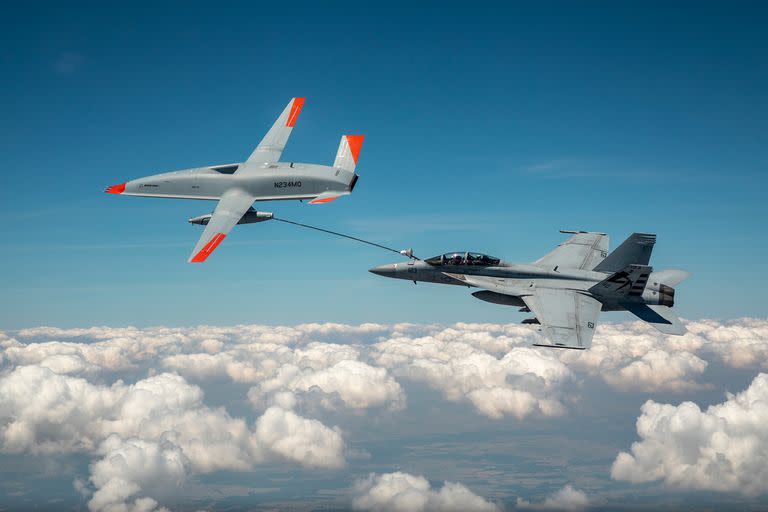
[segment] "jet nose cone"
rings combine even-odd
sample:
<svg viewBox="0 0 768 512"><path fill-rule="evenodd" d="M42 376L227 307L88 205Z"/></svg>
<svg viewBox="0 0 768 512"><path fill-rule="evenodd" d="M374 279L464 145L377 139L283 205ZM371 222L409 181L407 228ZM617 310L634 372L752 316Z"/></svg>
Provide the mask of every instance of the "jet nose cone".
<svg viewBox="0 0 768 512"><path fill-rule="evenodd" d="M396 268L396 264L385 264L369 269L369 272L382 276L387 277L393 277L395 273Z"/></svg>

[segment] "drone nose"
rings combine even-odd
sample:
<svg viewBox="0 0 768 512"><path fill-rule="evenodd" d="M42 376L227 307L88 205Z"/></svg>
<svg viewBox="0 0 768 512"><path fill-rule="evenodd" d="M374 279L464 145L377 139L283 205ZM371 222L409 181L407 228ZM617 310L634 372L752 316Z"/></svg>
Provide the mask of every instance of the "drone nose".
<svg viewBox="0 0 768 512"><path fill-rule="evenodd" d="M369 269L369 272L382 276L386 277L390 277L394 276L396 268L396 264L385 264Z"/></svg>

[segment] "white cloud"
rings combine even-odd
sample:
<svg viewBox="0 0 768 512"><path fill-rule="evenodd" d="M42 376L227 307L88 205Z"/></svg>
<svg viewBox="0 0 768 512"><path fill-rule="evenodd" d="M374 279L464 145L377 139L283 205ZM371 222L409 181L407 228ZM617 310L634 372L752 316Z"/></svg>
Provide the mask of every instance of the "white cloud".
<svg viewBox="0 0 768 512"><path fill-rule="evenodd" d="M402 379L421 380L442 391L449 400L468 400L480 413L493 417L512 415L522 418L535 413L550 415L563 411L562 382L583 374L600 378L616 389L632 391L686 391L703 387L702 376L713 359L734 367L768 366L768 320L740 319L726 322L704 320L686 323L690 332L682 337L665 336L642 322L599 325L592 348L586 351L551 351L528 347L541 336L530 326L458 323L450 326L405 324L385 325L304 324L292 327L284 326L243 325L230 327L154 328L147 329L98 327L83 329L62 329L46 327L23 330L0 340L4 362L11 365L37 365L74 375L133 370L158 365L196 380L225 379L254 385L249 395L255 404L262 406L273 402L272 394L290 391L301 401L310 395L326 406L340 406L358 410L371 407L402 408L406 398L393 376L380 370L384 367ZM516 360L527 357L521 349L534 351L527 370ZM541 378L545 386L528 386L531 377Z"/></svg>
<svg viewBox="0 0 768 512"><path fill-rule="evenodd" d="M279 369L273 378L264 381L249 391L248 395L252 402L258 405L265 394L288 390L294 392L309 392L314 390L327 394L337 396L346 407L360 409L389 404L389 409L398 409L404 406L405 396L401 387L384 368L377 368L356 360L344 359L327 368L323 368L316 371L291 364L286 364ZM320 402L327 407L332 407L332 401L327 399Z"/></svg>
<svg viewBox="0 0 768 512"><path fill-rule="evenodd" d="M248 396L257 408L267 403L272 395L283 392L322 394L321 405L332 407L338 399L345 408L360 409L381 406L394 410L403 408L405 401L405 395L401 387L385 368L372 366L360 360L361 354L359 349L349 345L314 342L310 342L305 345L290 346L267 343L253 343L233 345L213 355L200 353L168 356L161 363L167 368L198 379L225 377L237 382L259 384L250 389Z"/></svg>
<svg viewBox="0 0 768 512"><path fill-rule="evenodd" d="M136 439L123 440L119 436L111 435L102 444L98 452L103 457L91 465L91 481L96 489L88 504L91 511L116 512L126 510L147 512L158 510L158 503L153 498L135 496L143 491L162 490L166 492L181 485L187 476L189 464L183 452L176 443L165 437L158 442L153 442Z"/></svg>
<svg viewBox="0 0 768 512"><path fill-rule="evenodd" d="M223 408L212 409L203 404L203 391L177 375L164 373L141 380L129 386L119 380L110 386L92 384L80 377L57 374L47 367L23 365L0 377L0 452L46 454L81 452L103 455L104 459L93 464L91 480L96 489L90 505L95 510L111 510L143 490L147 482L156 482L169 473L177 482L189 473L204 473L220 470L243 471L270 460L282 459L310 467L338 468L344 464L345 443L339 431L276 406L269 407L251 428L244 419L231 417ZM138 497L131 507L149 507L150 501Z"/></svg>
<svg viewBox="0 0 768 512"><path fill-rule="evenodd" d="M697 380L704 372L709 364L696 354L703 345L703 341L690 334L680 337L666 336L641 321L622 324L600 324L590 349L583 351L564 351L559 358L575 370L599 377L618 390L659 391L683 391L700 388L702 384Z"/></svg>
<svg viewBox="0 0 768 512"><path fill-rule="evenodd" d="M195 337L195 331L187 332L181 329L158 328L148 329L96 327L85 329L63 329L43 327L19 331L17 335L22 340L31 338L36 340L4 349L4 357L13 365L37 365L46 366L56 371L61 370L68 373L78 373L82 371L116 371L134 369L157 358L160 354L179 353L191 350ZM80 360L80 368L60 368L49 363L50 357L65 356Z"/></svg>
<svg viewBox="0 0 768 512"><path fill-rule="evenodd" d="M735 395L728 395L725 401L702 410L693 402L684 402L677 406L647 401L641 408L642 413L637 422L637 431L641 441L632 444L631 452L621 452L613 463L611 477L635 483L662 480L671 487L735 492L751 495L768 492L768 428L768 374L760 373L747 389Z"/></svg>
<svg viewBox="0 0 768 512"><path fill-rule="evenodd" d="M724 322L713 320L684 321L689 333L682 336L666 336L641 321L618 324L599 324L591 349L581 352L568 352L561 355L561 360L577 371L600 377L613 387L620 390L659 391L685 391L706 387L701 381L701 377L711 362L721 362L731 368L768 368L768 319L741 318Z"/></svg>
<svg viewBox="0 0 768 512"><path fill-rule="evenodd" d="M587 509L590 505L590 500L584 492L574 488L570 485L566 485L561 489L557 491L550 496L546 497L544 502L540 503L531 503L525 500L518 498L516 507L520 509L554 511L578 512Z"/></svg>
<svg viewBox="0 0 768 512"><path fill-rule="evenodd" d="M252 389L250 395L259 407L271 401L271 394L288 391L320 397L322 404L329 407L336 405L356 409L381 406L394 410L404 407L405 396L400 386L386 369L373 366L362 360L361 345L318 342L315 338L340 337L360 342L360 336L376 336L393 328L376 324L353 326L338 324L306 324L294 327L253 325L232 327L158 328L145 329L96 327L87 329L59 329L46 327L22 330L18 334L19 338L36 340L25 344L10 339L2 344L4 358L12 365L37 365L49 368L55 372L80 375L155 367L158 362L165 368L195 379L227 379L240 383L260 384ZM409 330L412 326L400 326L399 330Z"/></svg>
<svg viewBox="0 0 768 512"><path fill-rule="evenodd" d="M279 454L289 460L296 461L308 466L327 467L340 467L344 465L343 453L345 446L341 435L338 429L332 429L315 420L304 418L291 411L276 407L271 407L257 420L256 431L257 439L275 453Z"/></svg>
<svg viewBox="0 0 768 512"><path fill-rule="evenodd" d="M353 489L354 495L352 505L355 510L382 512L402 512L473 511L490 512L500 510L496 505L471 492L468 488L458 483L445 482L439 490L433 489L424 477L401 472L383 474L373 474L356 482Z"/></svg>
<svg viewBox="0 0 768 512"><path fill-rule="evenodd" d="M196 470L206 472L221 469L247 469L260 462L272 452L307 466L338 467L343 446L340 433L317 422L303 423L293 412L283 418L284 428L275 434L270 427L279 416L273 406L257 421L255 430L251 430L243 419L231 417L223 408L213 409L203 405L203 391L175 374L161 374L127 385L119 381L109 387L91 384L82 378L55 374L49 368L25 365L0 378L0 436L2 452L58 453L92 451L111 434L148 440L159 440L165 432L175 431L186 455ZM287 450L285 446L295 442L315 443L318 449L307 458L301 458L301 450ZM317 454L327 454L325 459Z"/></svg>
<svg viewBox="0 0 768 512"><path fill-rule="evenodd" d="M713 353L717 356L727 365L734 368L757 367L768 368L768 320L748 318L744 318L723 322L712 320L704 320L688 322L687 326L691 335L701 340L706 351Z"/></svg>
<svg viewBox="0 0 768 512"><path fill-rule="evenodd" d="M469 400L481 414L494 418L512 415L520 419L535 413L550 416L563 413L563 406L559 398L561 385L572 378L572 374L564 364L557 360L554 353L532 348L514 346L515 341L503 335L497 338L474 331L475 327L469 327L466 332L452 328L419 338L397 337L376 344L372 357L381 365L391 369L396 376L426 382L432 387L442 391L447 399L453 401ZM506 353L501 357L486 350Z"/></svg>

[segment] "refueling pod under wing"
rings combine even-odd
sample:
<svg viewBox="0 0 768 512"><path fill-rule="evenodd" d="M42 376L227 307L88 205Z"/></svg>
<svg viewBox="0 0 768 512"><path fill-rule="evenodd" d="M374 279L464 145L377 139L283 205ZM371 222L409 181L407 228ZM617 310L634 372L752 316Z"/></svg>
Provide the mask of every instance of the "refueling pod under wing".
<svg viewBox="0 0 768 512"><path fill-rule="evenodd" d="M252 208L250 208L236 224L243 224L256 223L271 220L274 215L270 212L259 212ZM189 224L207 225L213 214L208 214L188 219Z"/></svg>

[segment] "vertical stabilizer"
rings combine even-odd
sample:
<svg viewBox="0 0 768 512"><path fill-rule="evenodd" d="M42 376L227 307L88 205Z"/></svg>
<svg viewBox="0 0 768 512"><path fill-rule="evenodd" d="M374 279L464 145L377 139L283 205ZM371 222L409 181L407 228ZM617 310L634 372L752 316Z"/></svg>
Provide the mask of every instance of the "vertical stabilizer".
<svg viewBox="0 0 768 512"><path fill-rule="evenodd" d="M344 135L341 139L337 154L333 166L350 172L354 173L364 139L364 135Z"/></svg>
<svg viewBox="0 0 768 512"><path fill-rule="evenodd" d="M593 270L599 272L612 273L620 271L630 265L639 265L648 266L652 251L656 241L656 234L632 233L624 242L608 255L605 259L595 266Z"/></svg>

